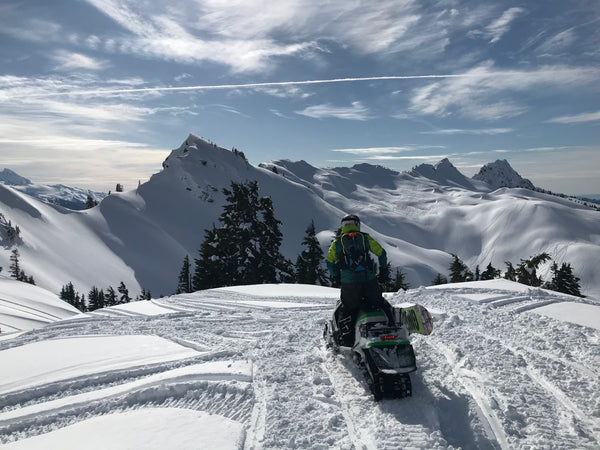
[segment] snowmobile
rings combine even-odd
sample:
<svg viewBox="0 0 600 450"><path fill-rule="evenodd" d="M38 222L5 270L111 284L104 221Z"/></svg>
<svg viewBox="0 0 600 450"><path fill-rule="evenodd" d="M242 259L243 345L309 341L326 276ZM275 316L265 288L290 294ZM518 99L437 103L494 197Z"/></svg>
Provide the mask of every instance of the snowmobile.
<svg viewBox="0 0 600 450"><path fill-rule="evenodd" d="M383 310L372 306L362 306L352 324L354 317L344 313L339 300L331 318L326 324L323 335L327 346L335 352L350 352L357 363L365 369L374 399L407 397L412 395L412 388L409 374L417 370L415 353L409 339L409 333L430 334L433 328L433 320L427 309L420 305L405 307L393 307L394 321L392 325Z"/></svg>

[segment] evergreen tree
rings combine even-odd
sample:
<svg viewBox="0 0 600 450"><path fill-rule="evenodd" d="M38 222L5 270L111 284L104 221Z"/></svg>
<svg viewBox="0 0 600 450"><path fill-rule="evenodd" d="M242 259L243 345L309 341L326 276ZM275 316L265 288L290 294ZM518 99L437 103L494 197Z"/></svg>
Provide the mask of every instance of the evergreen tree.
<svg viewBox="0 0 600 450"><path fill-rule="evenodd" d="M194 291L230 285L227 273L225 271L225 261L224 247L220 245L218 229L213 225L212 230L205 230L205 238L201 246L199 253L199 258L195 260L195 269L192 282Z"/></svg>
<svg viewBox="0 0 600 450"><path fill-rule="evenodd" d="M405 275L401 270L397 268L396 271L395 277L392 283L391 287L391 291L393 292L397 292L401 289L404 290L408 290L410 286L409 285L405 280Z"/></svg>
<svg viewBox="0 0 600 450"><path fill-rule="evenodd" d="M479 265L477 265L476 268L474 277L474 281L479 281L481 276Z"/></svg>
<svg viewBox="0 0 600 450"><path fill-rule="evenodd" d="M20 267L19 256L20 256L18 250L19 249L13 249L10 257L11 265L9 266L9 270L12 277L19 281L23 280L22 279L22 273L23 273Z"/></svg>
<svg viewBox="0 0 600 450"><path fill-rule="evenodd" d="M569 263L563 263L559 269L557 262L554 262L551 269L553 276L551 281L546 287L549 289L575 296L583 297L581 292L579 283L580 279L573 274L573 269Z"/></svg>
<svg viewBox="0 0 600 450"><path fill-rule="evenodd" d="M145 289L146 288L142 288L142 290L138 296L136 297L136 301L140 301L149 300L151 299L151 295L150 291Z"/></svg>
<svg viewBox="0 0 600 450"><path fill-rule="evenodd" d="M89 311L92 311L103 308L105 307L104 296L103 290L100 290L94 286L90 290L88 294L88 307Z"/></svg>
<svg viewBox="0 0 600 450"><path fill-rule="evenodd" d="M481 273L480 280L490 280L498 278L501 276L501 271L497 269L494 268L490 262L483 273Z"/></svg>
<svg viewBox="0 0 600 450"><path fill-rule="evenodd" d="M120 304L128 303L132 300L129 296L128 290L125 285L122 281L117 289L117 290L121 295L119 301Z"/></svg>
<svg viewBox="0 0 600 450"><path fill-rule="evenodd" d="M504 278L511 281L517 281L517 274L516 270L513 265L510 261L505 261L505 264L507 268L505 274L504 273Z"/></svg>
<svg viewBox="0 0 600 450"><path fill-rule="evenodd" d="M457 255L453 254L452 255L454 259L449 268L450 272L450 283L454 283L468 281L473 281L473 274L469 270L465 264L459 259Z"/></svg>
<svg viewBox="0 0 600 450"><path fill-rule="evenodd" d="M83 312L87 311L87 308L85 298L85 294L81 294L81 298L79 295L79 293L76 293L76 298L77 306L76 306L79 310Z"/></svg>
<svg viewBox="0 0 600 450"><path fill-rule="evenodd" d="M65 301L71 305L77 307L77 303L75 290L73 285L70 281L68 284L63 286L60 293L59 297L64 301Z"/></svg>
<svg viewBox="0 0 600 450"><path fill-rule="evenodd" d="M86 200L85 209L90 209L96 206L97 206L98 202L91 197L91 195L88 195Z"/></svg>
<svg viewBox="0 0 600 450"><path fill-rule="evenodd" d="M296 270L296 279L298 283L315 285L328 286L328 275L322 264L324 260L324 254L316 235L314 221L306 228L306 235L301 243L305 248L298 257L295 268Z"/></svg>
<svg viewBox="0 0 600 450"><path fill-rule="evenodd" d="M105 306L114 306L118 304L119 302L116 291L115 290L112 286L109 286L105 295L104 294Z"/></svg>
<svg viewBox="0 0 600 450"><path fill-rule="evenodd" d="M248 263L246 271L249 280L257 280L253 283L275 283L281 280L281 272L284 268L283 257L279 252L283 236L280 230L281 222L275 216L271 197L263 197L258 200L259 210L261 217L257 215L256 219L251 227L251 231L252 237L255 241L252 247L253 254ZM255 195L258 197L258 190Z"/></svg>
<svg viewBox="0 0 600 450"><path fill-rule="evenodd" d="M255 180L244 184L232 182L231 190L223 189L227 202L219 219L221 226L205 231L205 239L200 248L200 257L195 260L194 289L206 289L210 287L293 281L293 264L282 256L279 250L282 239L280 228L281 222L275 218L271 199L267 197L258 198L258 184Z"/></svg>
<svg viewBox="0 0 600 450"><path fill-rule="evenodd" d="M190 267L190 262L189 257L190 256L186 255L183 261L182 269L181 269L178 281L178 285L175 293L178 294L184 293L188 293L192 292L192 279Z"/></svg>
<svg viewBox="0 0 600 450"><path fill-rule="evenodd" d="M550 255L545 252L526 260L521 259L521 262L517 268L517 281L520 283L535 287L541 286L542 282L541 278L537 276L537 268L543 263L551 259Z"/></svg>
<svg viewBox="0 0 600 450"><path fill-rule="evenodd" d="M387 262L386 266L379 269L379 273L378 274L377 279L382 291L388 292L392 290L391 267L391 263ZM373 262L374 271L377 271L377 263Z"/></svg>
<svg viewBox="0 0 600 450"><path fill-rule="evenodd" d="M432 285L439 285L446 284L448 283L448 279L440 274L441 273L438 273L435 278L432 282Z"/></svg>

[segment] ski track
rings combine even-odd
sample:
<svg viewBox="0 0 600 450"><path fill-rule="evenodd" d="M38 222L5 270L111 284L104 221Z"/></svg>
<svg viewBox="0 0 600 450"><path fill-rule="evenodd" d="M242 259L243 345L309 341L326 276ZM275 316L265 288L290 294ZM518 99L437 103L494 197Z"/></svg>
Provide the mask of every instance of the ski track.
<svg viewBox="0 0 600 450"><path fill-rule="evenodd" d="M600 447L600 400L588 392L600 392L600 355L597 350L599 332L537 316L538 329L529 329L528 315L538 305L559 300L542 296L483 292L490 300L476 303L460 298L461 290L452 293L420 289L400 295L394 301L418 302L437 312L432 336L411 336L420 370L412 374L413 397L374 402L364 374L348 354L331 352L321 339L323 327L335 303L330 298L308 301L328 305L285 308L264 306L269 299L221 291L210 291L152 301L174 312L168 315L102 314L54 323L0 343L0 349L68 336L154 334L200 352L197 357L104 372L48 384L4 396L0 411L0 444L47 432L96 416L146 407L172 407L194 409L221 415L246 425L243 450L299 448L322 449L494 449L573 448L596 449ZM178 371L211 361L243 361L252 365L251 380L225 374L208 377L201 374L178 376ZM552 327L552 334L545 333L544 327ZM302 304L303 299L286 299Z"/></svg>

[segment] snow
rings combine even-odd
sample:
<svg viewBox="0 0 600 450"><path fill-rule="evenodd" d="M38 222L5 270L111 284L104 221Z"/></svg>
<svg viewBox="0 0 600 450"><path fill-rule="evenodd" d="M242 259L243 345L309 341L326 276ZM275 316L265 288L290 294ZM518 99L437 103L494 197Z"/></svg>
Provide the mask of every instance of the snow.
<svg viewBox="0 0 600 450"><path fill-rule="evenodd" d="M198 411L170 408L151 408L97 417L39 436L8 444L4 448L14 450L46 450L50 448L59 448L63 450L78 450L82 448L90 450L126 450L141 448L192 450L201 448L210 449L237 450L243 435L243 427L238 423L219 416ZM106 435L112 436L107 448Z"/></svg>
<svg viewBox="0 0 600 450"><path fill-rule="evenodd" d="M176 289L178 275L185 257L196 258L206 229L217 223L224 201L223 189L235 182L258 181L260 195L272 197L276 217L282 222L282 254L294 262L301 251L306 228L313 219L323 250L327 249L343 215L351 212L361 216L363 228L385 246L393 270L402 269L411 287L431 284L437 274L447 275L452 253L458 255L473 272L478 264L481 270L491 262L495 268L504 269L506 260L516 265L524 259L547 251L557 264L570 263L585 295L600 296L600 273L596 269L600 247L600 223L597 211L565 199L521 188L499 188L464 176L448 161L416 167L413 174L396 172L380 166L361 164L351 167L320 169L303 162L277 161L256 167L232 152L191 135L164 161L164 168L134 190L108 195L97 207L83 211L72 211L46 204L13 187L0 184L0 212L20 230L22 242L18 244L23 270L34 277L37 285L56 293L70 281L77 291L86 295L93 286L99 289L116 288L122 281L134 298L144 289L156 297L171 295ZM0 229L0 266L7 268L14 242L9 242ZM508 174L516 178L509 165L495 163L494 181ZM548 279L550 264L541 268L541 275Z"/></svg>
<svg viewBox="0 0 600 450"><path fill-rule="evenodd" d="M0 444L6 449L87 448L143 449L188 448L283 449L287 448L382 449L411 448L466 449L596 448L600 447L600 308L598 300L577 298L501 280L417 288L386 295L394 305L421 303L433 313L436 327L430 336L411 335L419 370L412 374L413 394L412 398L373 402L364 375L348 354L333 354L324 347L321 333L339 294L337 289L298 285L263 285L222 288L128 304L118 312L112 308L49 323L25 333L14 333L0 343ZM33 308L35 300L28 301L25 284L18 303Z"/></svg>
<svg viewBox="0 0 600 450"><path fill-rule="evenodd" d="M575 305L570 302L562 302L552 304L536 309L535 312L546 316L580 325L585 327L594 328L600 330L600 305L580 304Z"/></svg>
<svg viewBox="0 0 600 450"><path fill-rule="evenodd" d="M145 316L153 315L157 315L173 313L177 311L176 309L172 309L164 306L161 306L150 300L139 301L113 306L87 313L89 315L147 315Z"/></svg>
<svg viewBox="0 0 600 450"><path fill-rule="evenodd" d="M99 336L69 337L31 343L20 347L4 350L3 355L10 363L10 373L3 376L0 382L0 395L18 389L25 389L33 387L40 383L53 383L66 379L76 378L102 372L115 371L122 369L197 356L197 352L156 336L134 336Z"/></svg>
<svg viewBox="0 0 600 450"><path fill-rule="evenodd" d="M16 281L0 275L0 329L3 333L27 330L40 327L52 322L79 314L77 309L62 301L54 294L36 286Z"/></svg>

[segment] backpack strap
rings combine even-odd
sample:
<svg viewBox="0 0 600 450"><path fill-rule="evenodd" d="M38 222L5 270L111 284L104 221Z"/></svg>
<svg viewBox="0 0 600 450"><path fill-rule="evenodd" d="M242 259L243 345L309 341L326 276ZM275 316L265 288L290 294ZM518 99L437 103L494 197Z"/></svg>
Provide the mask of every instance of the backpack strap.
<svg viewBox="0 0 600 450"><path fill-rule="evenodd" d="M338 250L342 266L348 269L356 271L366 271L369 264L369 257L370 245L368 235L357 231L351 231L340 236Z"/></svg>

